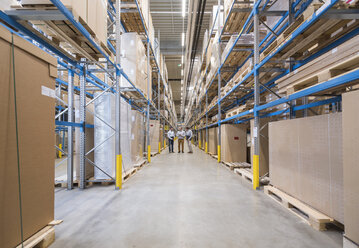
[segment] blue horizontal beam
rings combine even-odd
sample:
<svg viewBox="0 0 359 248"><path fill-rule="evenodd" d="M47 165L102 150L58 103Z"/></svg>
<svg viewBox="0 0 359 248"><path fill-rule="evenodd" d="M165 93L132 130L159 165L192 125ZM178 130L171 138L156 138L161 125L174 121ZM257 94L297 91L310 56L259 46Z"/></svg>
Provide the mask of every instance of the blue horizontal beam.
<svg viewBox="0 0 359 248"><path fill-rule="evenodd" d="M83 123L70 122L62 121L55 120L55 125L60 126L74 127L83 128ZM94 125L89 124L85 124L85 127L88 128L94 128Z"/></svg>

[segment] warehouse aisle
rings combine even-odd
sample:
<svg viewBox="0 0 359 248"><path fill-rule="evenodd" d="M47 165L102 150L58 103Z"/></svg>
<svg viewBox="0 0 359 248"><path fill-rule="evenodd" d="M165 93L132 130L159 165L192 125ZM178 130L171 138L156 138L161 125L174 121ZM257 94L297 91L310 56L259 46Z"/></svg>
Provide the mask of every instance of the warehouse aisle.
<svg viewBox="0 0 359 248"><path fill-rule="evenodd" d="M342 235L338 232L318 232L307 225L262 193L253 191L250 184L223 166L217 164L215 160L195 147L195 154L168 154L167 150L154 158L150 166L146 166L126 183L122 192L114 191L113 186L97 186L81 191L77 189L70 191L63 189L56 188L56 218L65 220L62 224L56 227L56 241L51 247L160 247L168 248L173 247L306 247L342 247Z"/></svg>

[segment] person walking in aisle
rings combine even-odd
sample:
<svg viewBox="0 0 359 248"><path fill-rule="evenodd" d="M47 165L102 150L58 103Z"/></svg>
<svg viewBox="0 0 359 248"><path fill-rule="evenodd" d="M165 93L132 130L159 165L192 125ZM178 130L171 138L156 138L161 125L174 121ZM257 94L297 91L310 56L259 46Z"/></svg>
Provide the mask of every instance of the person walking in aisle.
<svg viewBox="0 0 359 248"><path fill-rule="evenodd" d="M186 137L187 143L189 150L188 154L189 153L193 153L192 145L191 143L193 134L191 129L188 127L186 127Z"/></svg>
<svg viewBox="0 0 359 248"><path fill-rule="evenodd" d="M183 128L179 128L178 133L177 131L178 143L178 153L180 153L181 152L181 148L182 148L182 153L184 153L184 139L186 135L185 131L183 130L181 129Z"/></svg>
<svg viewBox="0 0 359 248"><path fill-rule="evenodd" d="M174 152L173 150L173 146L174 142L175 134L172 127L171 127L169 131L168 130L167 135L169 142L169 153L173 153Z"/></svg>

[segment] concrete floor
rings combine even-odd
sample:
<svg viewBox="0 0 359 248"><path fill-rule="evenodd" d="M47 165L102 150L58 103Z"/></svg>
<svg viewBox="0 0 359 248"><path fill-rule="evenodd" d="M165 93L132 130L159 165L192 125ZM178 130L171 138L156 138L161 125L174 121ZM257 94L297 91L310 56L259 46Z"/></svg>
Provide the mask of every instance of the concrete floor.
<svg viewBox="0 0 359 248"><path fill-rule="evenodd" d="M342 247L342 234L338 231L332 231L320 232L315 230L260 191L253 191L249 183L218 163L196 147L193 154L168 154L167 150L160 155L153 158L151 165L143 168L125 183L122 192L115 191L113 186L94 186L83 191L77 189L70 191L60 188L56 189L55 212L56 218L65 221L56 228L56 241L51 247L162 247L168 248L177 247L245 247L301 247Z"/></svg>

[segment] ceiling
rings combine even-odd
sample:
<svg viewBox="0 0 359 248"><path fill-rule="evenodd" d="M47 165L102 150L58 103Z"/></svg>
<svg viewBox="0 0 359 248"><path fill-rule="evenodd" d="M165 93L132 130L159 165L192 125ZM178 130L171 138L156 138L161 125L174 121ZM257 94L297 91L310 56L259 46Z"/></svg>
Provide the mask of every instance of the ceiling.
<svg viewBox="0 0 359 248"><path fill-rule="evenodd" d="M171 84L172 92L176 107L176 112L179 118L180 113L181 95L181 78L182 80L181 71L184 67L181 63L181 57L185 51L185 47L182 47L182 33L186 33L187 29L187 21L188 15L187 11L188 7L188 1L195 1L194 4L198 4L198 0L186 0L186 15L184 19L182 16L182 0L150 0L150 10L153 22L154 28L156 32L156 36L160 35L160 48L163 55L164 55L168 71L169 84ZM218 2L218 0L210 0L206 2L206 10L204 14L201 30L200 38L198 45L197 51L202 51L202 42L205 30L208 29L211 15L211 11L213 4Z"/></svg>

